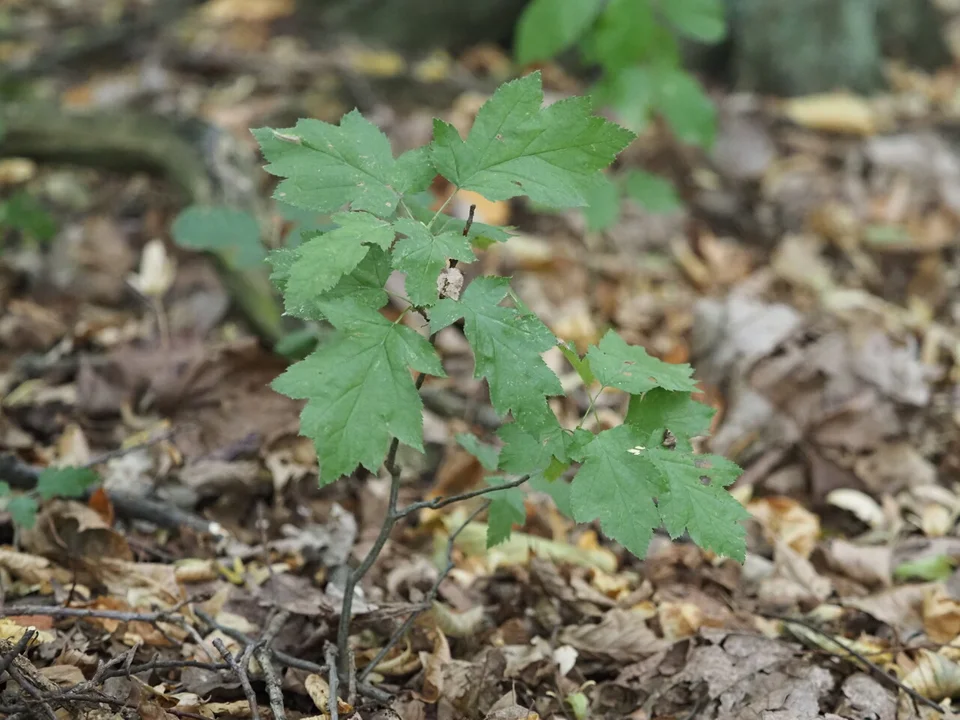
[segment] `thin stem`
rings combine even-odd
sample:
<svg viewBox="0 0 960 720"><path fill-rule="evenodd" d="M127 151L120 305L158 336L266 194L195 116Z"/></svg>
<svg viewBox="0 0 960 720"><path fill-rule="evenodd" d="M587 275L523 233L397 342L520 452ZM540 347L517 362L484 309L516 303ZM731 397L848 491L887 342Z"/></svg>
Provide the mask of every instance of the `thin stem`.
<svg viewBox="0 0 960 720"><path fill-rule="evenodd" d="M452 192L437 211L427 226L428 230L432 230L433 225L452 200L456 194L459 189L458 187L453 193Z"/></svg>
<svg viewBox="0 0 960 720"><path fill-rule="evenodd" d="M413 503L401 509L395 510L397 520L421 509L438 509L461 501L503 490L519 487L528 481L531 476L527 474L513 481L499 485L487 487L444 498L436 498L432 500Z"/></svg>
<svg viewBox="0 0 960 720"><path fill-rule="evenodd" d="M600 423L599 417L596 413L595 404L605 388L605 386L601 386L598 392L591 398L587 409L577 426L578 429L582 429L583 424L587 418L592 413L594 413L598 424Z"/></svg>
<svg viewBox="0 0 960 720"><path fill-rule="evenodd" d="M337 644L339 671L342 677L347 678L349 670L348 664L349 652L349 634L355 588L373 565L386 544L395 525L404 516L396 514L400 487L401 473L396 463L396 458L399 447L399 438L393 438L384 464L391 477L387 512L379 533L373 545L359 566L348 575L344 590L344 595L338 627ZM419 391L426 379L426 374L421 373L416 382L416 389Z"/></svg>
<svg viewBox="0 0 960 720"><path fill-rule="evenodd" d="M457 538L463 531L478 515L489 507L490 500L482 504L467 517L449 537L446 550L446 566L441 570L420 607L412 612L398 629L393 633L384 646L359 674L358 680L363 682L375 669L388 653L403 637L421 614L430 608L439 591L439 587L454 567L453 554Z"/></svg>

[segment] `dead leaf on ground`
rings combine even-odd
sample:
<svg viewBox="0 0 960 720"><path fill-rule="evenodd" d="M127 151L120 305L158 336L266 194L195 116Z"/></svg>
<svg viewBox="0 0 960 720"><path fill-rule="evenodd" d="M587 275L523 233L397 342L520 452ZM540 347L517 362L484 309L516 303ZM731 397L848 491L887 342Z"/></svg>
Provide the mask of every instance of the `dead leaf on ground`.
<svg viewBox="0 0 960 720"><path fill-rule="evenodd" d="M558 638L561 643L571 646L585 656L622 662L632 662L654 653L668 646L669 642L656 636L640 615L629 610L615 609L606 613L598 624L589 624L565 627L560 632Z"/></svg>

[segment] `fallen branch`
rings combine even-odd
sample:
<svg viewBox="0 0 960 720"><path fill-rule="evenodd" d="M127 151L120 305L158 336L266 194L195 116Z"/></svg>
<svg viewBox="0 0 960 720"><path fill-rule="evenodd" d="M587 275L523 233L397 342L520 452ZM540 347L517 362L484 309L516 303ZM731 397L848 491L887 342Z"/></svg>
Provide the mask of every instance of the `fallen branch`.
<svg viewBox="0 0 960 720"><path fill-rule="evenodd" d="M339 679L337 669L337 648L334 644L327 642L325 648L325 660L329 669L328 682L329 693L328 696L328 713L331 720L339 720L338 707Z"/></svg>
<svg viewBox="0 0 960 720"><path fill-rule="evenodd" d="M820 629L813 624L801 619L765 613L757 613L764 617L801 626L831 642L862 663L880 680L885 682L904 692L917 702L933 709L942 714L946 712L945 708L906 685L898 679L886 672L882 668L858 651ZM836 654L834 656L844 659L842 655Z"/></svg>
<svg viewBox="0 0 960 720"><path fill-rule="evenodd" d="M258 704L247 671L247 667L253 648L253 644L245 646L239 661L230 653L220 638L215 638L212 643L223 658L230 666L239 681L251 711L252 719L260 720Z"/></svg>
<svg viewBox="0 0 960 720"><path fill-rule="evenodd" d="M289 617L289 611L280 611L273 616L268 623L254 653L262 669L265 684L274 720L285 720L285 711L280 677L273 666L271 655L273 651L272 644Z"/></svg>

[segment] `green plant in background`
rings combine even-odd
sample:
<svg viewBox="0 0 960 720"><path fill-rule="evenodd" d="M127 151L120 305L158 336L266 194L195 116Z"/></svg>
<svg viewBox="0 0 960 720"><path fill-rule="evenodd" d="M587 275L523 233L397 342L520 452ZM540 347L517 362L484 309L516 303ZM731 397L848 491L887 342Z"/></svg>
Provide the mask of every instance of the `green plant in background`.
<svg viewBox="0 0 960 720"><path fill-rule="evenodd" d="M716 131L716 111L704 88L682 65L681 39L713 44L725 38L726 24L722 0L531 0L516 27L516 60L522 64L547 60L576 46L585 62L602 70L602 76L593 90L598 102L614 107L627 125L638 132L655 114L663 118L682 142L709 149ZM626 177L608 181L596 188L587 218L592 229L601 229L617 222L620 195L625 194L653 212L671 211L680 203L667 180L639 171L631 171Z"/></svg>
<svg viewBox="0 0 960 720"><path fill-rule="evenodd" d="M0 509L9 512L15 525L29 529L34 526L38 507L38 500L48 500L55 497L68 498L82 498L88 489L100 480L92 469L81 467L51 467L43 469L39 474L35 488L28 492L14 493L7 482L0 480Z"/></svg>
<svg viewBox="0 0 960 720"><path fill-rule="evenodd" d="M662 526L675 538L686 533L701 546L743 560L745 509L724 489L739 475L739 467L721 457L694 455L690 439L707 432L713 410L692 400L696 387L690 366L666 364L610 332L583 357L566 345L559 346L589 387L619 390L632 396L625 424L598 433L561 426L547 399L564 394L558 377L545 363L541 354L561 343L511 291L508 278L481 276L462 288L463 278L455 264L475 260L475 247L509 238L504 230L432 212L418 198L438 172L458 188L475 191L494 201L524 195L539 204L555 208L587 205L603 171L634 138L633 133L593 114L589 98L569 98L544 108L539 72L502 85L480 110L466 140L450 124L435 119L433 142L395 157L384 134L355 110L343 117L339 126L303 119L293 128L254 130L271 173L282 178L274 198L313 213L331 213L336 229L308 233L299 246L276 249L268 256L288 314L313 322L329 322L335 330L307 358L290 366L272 385L278 392L307 402L301 417L301 432L316 443L322 485L364 468L376 474L384 466L392 477L388 511L377 543L347 579L338 640L343 663L355 586L372 565L397 521L420 508L445 506L463 496L399 507L398 445L423 451L422 402L418 391L427 376L446 376L432 340L442 330L460 322L475 358L475 375L486 380L494 409L506 420L498 432L501 448L485 445L471 435L459 439L492 472L488 487L467 495L490 494L488 544L500 543L524 517L522 487L526 482L552 493L577 522L598 520L605 533L642 557L655 529ZM393 269L404 272L407 313L419 316L431 339L379 312L389 301L385 284ZM580 466L571 483L564 478Z"/></svg>
<svg viewBox="0 0 960 720"><path fill-rule="evenodd" d="M22 190L14 193L5 199L0 200L0 247L6 231L11 230L18 232L22 240L29 244L40 244L49 242L55 235L58 229L56 221L37 199L31 194Z"/></svg>

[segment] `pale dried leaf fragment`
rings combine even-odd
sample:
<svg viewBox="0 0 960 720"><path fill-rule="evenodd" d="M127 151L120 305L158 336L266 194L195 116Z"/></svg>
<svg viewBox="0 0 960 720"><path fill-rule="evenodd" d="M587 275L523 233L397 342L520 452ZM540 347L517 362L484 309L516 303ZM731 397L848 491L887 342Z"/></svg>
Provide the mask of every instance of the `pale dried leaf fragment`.
<svg viewBox="0 0 960 720"><path fill-rule="evenodd" d="M879 128L880 120L875 110L865 98L846 92L833 92L799 97L784 101L781 106L785 116L797 124L810 129L828 132L866 136L875 134Z"/></svg>
<svg viewBox="0 0 960 720"><path fill-rule="evenodd" d="M836 537L826 547L827 559L833 568L868 586L881 586L888 587L892 585L893 555L893 548L888 545L876 546L866 546L858 545Z"/></svg>

